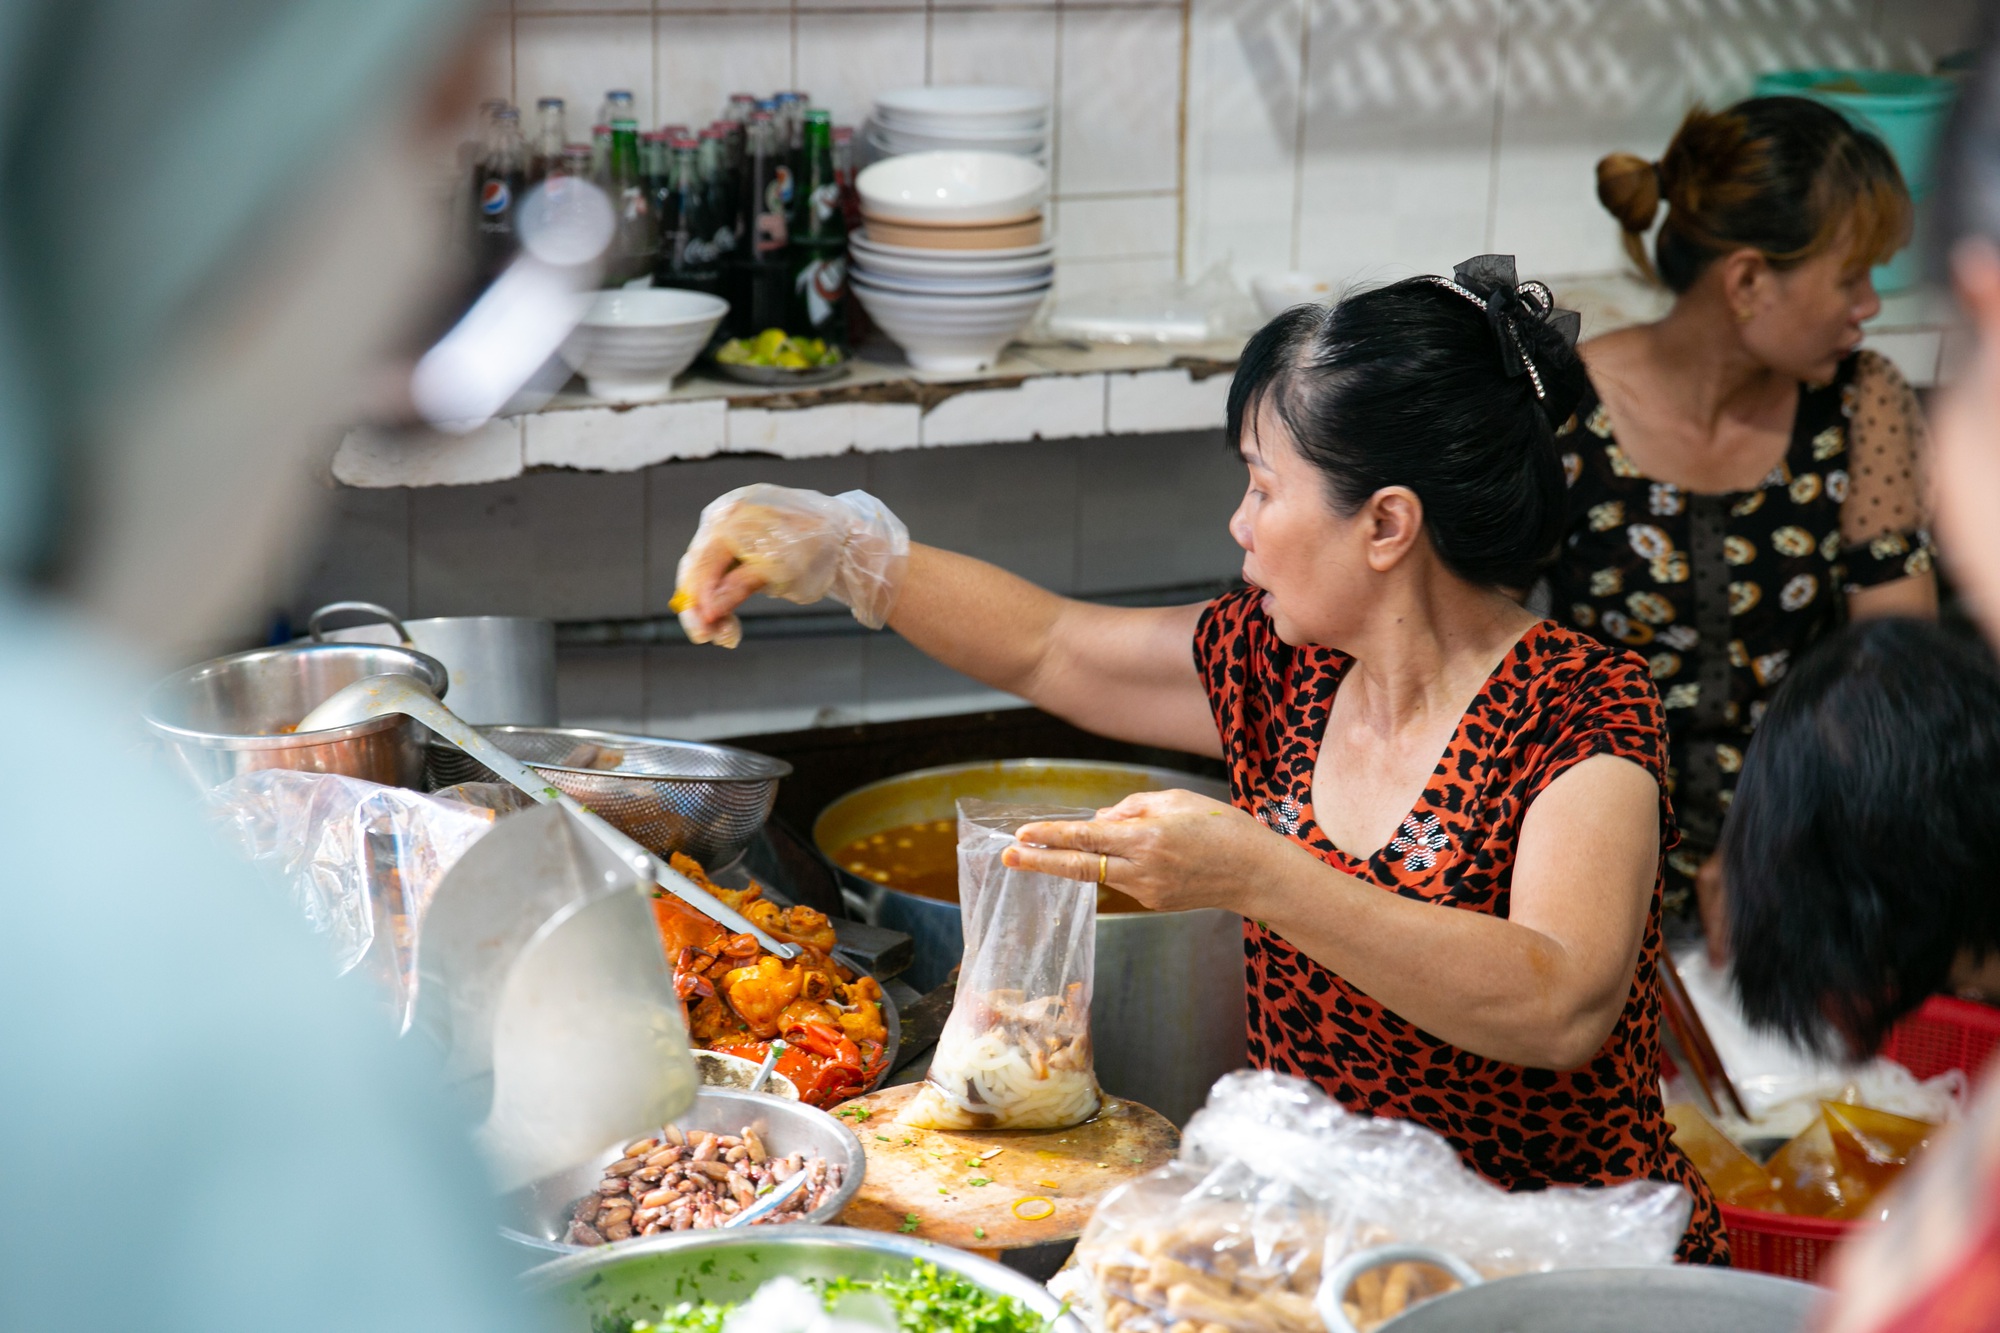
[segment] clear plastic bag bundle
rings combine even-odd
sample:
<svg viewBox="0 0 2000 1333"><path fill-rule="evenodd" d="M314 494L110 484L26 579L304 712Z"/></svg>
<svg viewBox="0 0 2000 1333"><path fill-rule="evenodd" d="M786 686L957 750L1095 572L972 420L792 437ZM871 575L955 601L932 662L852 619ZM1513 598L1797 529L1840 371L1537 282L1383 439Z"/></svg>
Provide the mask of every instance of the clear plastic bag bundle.
<svg viewBox="0 0 2000 1333"><path fill-rule="evenodd" d="M435 796L337 775L267 769L241 775L209 791L207 803L252 861L270 864L286 881L313 930L327 936L340 975L361 967L388 995L400 1027L407 1027L415 996L417 939L422 913L438 883L470 846L492 828L498 810L514 809L513 790L499 791L486 784L466 784Z"/></svg>
<svg viewBox="0 0 2000 1333"><path fill-rule="evenodd" d="M1204 1333L1226 1330L1319 1333L1327 1327L1371 1327L1413 1302L1457 1284L1443 1269L1420 1263L1378 1269L1339 1291L1332 1277L1339 1262L1358 1251L1390 1243L1423 1246L1464 1262L1485 1278L1557 1268L1669 1263L1690 1215L1691 1201L1679 1186L1643 1181L1602 1188L1557 1188L1511 1195L1471 1173L1441 1136L1409 1123L1354 1116L1306 1081L1263 1071L1225 1075L1185 1131L1179 1160L1106 1196L1077 1247L1078 1307L1105 1333L1167 1333L1185 1323Z"/></svg>
<svg viewBox="0 0 2000 1333"><path fill-rule="evenodd" d="M1089 1020L1096 923L1096 885L1005 867L1000 858L1023 825L1045 819L1090 819L1096 811L1012 806L967 799L959 802L959 881L965 944L956 998L936 1048L927 1081L898 1116L899 1122L928 1129L1065 1128L1095 1115L1101 1100L1091 1054Z"/></svg>

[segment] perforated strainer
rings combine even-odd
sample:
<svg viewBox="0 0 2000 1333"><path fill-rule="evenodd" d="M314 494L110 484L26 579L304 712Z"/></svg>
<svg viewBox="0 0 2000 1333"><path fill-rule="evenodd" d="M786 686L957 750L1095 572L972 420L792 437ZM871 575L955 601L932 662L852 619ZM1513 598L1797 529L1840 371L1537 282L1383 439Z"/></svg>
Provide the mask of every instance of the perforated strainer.
<svg viewBox="0 0 2000 1333"><path fill-rule="evenodd" d="M713 870L733 862L762 828L774 805L778 781L792 772L790 764L767 756L727 746L572 728L490 726L477 728L486 738L648 849L661 856L678 850Z"/></svg>

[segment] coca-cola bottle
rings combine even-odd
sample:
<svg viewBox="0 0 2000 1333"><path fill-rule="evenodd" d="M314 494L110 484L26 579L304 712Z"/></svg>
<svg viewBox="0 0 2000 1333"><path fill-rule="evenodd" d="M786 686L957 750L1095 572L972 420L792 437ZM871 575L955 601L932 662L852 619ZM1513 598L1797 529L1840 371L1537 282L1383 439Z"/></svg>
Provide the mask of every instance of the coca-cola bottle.
<svg viewBox="0 0 2000 1333"><path fill-rule="evenodd" d="M520 132L518 109L503 104L490 109L473 175L471 231L474 278L481 286L499 275L513 259L519 247L516 223L518 205L526 187L526 148Z"/></svg>
<svg viewBox="0 0 2000 1333"><path fill-rule="evenodd" d="M744 211L749 220L744 241L737 246L731 296L733 324L738 336L751 337L769 328L784 328L790 313L789 225L787 215L788 174L783 164L774 115L762 109L752 114L746 133Z"/></svg>
<svg viewBox="0 0 2000 1333"><path fill-rule="evenodd" d="M672 185L669 197L672 214L672 225L663 232L661 253L655 281L658 285L698 290L722 297L724 291L724 253L718 244L718 234L727 238L728 228L718 225L707 185L701 177L699 140L684 136L671 141Z"/></svg>
<svg viewBox="0 0 2000 1333"><path fill-rule="evenodd" d="M841 204L841 186L835 169L830 111L815 109L806 112L804 129L805 163L797 225L791 232L793 315L787 331L797 336L823 339L831 346L843 346L846 336L846 305L847 227Z"/></svg>
<svg viewBox="0 0 2000 1333"><path fill-rule="evenodd" d="M727 266L733 257L738 240L734 223L736 193L732 190L727 164L727 132L719 121L701 131L698 141L698 164L701 186L708 198L708 210L713 228L711 238L716 246L720 264Z"/></svg>

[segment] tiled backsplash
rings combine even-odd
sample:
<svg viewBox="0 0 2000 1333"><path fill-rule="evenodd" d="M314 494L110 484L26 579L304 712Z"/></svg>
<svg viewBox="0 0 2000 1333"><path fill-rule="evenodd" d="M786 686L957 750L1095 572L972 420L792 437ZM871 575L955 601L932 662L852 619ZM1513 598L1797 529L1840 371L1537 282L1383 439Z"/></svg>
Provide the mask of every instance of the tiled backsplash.
<svg viewBox="0 0 2000 1333"><path fill-rule="evenodd" d="M1515 252L1524 272L1557 275L1610 271L1623 265L1617 228L1595 200L1594 163L1618 148L1656 158L1690 103L1720 106L1748 94L1757 73L1783 67L1859 66L1924 70L1968 41L1977 7L1973 0L1191 0L1184 261L1191 273L1226 258L1240 275L1295 267L1338 282L1387 279L1444 268L1476 252Z"/></svg>
<svg viewBox="0 0 2000 1333"><path fill-rule="evenodd" d="M960 0L632 0L621 3L520 0L503 29L488 92L521 103L526 124L537 96L560 95L570 104L572 137L581 138L607 87L630 87L647 122L703 124L719 114L729 92L804 88L841 123L861 125L877 93L911 84L965 82L1032 86L1049 94L1054 112L1050 153L1063 288L1071 291L1175 273L1180 232L1183 53L1186 16L1183 0L1111 0L1107 2L967 3Z"/></svg>
<svg viewBox="0 0 2000 1333"><path fill-rule="evenodd" d="M1341 282L1437 270L1479 250L1515 251L1527 271L1561 275L1609 270L1622 264L1616 229L1594 200L1594 161L1616 147L1656 155L1691 101L1721 104L1747 93L1757 72L1791 65L1855 65L1926 69L1967 40L1977 0L1028 0L516 0L493 65L494 92L530 106L537 95L564 95L576 120L592 113L608 86L632 87L648 123L711 120L730 91L804 87L841 122L859 124L878 91L918 82L1019 83L1048 91L1056 114L1051 153L1063 290L1141 282L1229 261L1238 277L1298 267Z"/></svg>
<svg viewBox="0 0 2000 1333"><path fill-rule="evenodd" d="M1242 560L1225 527L1243 487L1242 468L1217 431L944 448L792 460L737 456L662 465L635 474L546 470L487 485L368 490L336 488L330 525L290 607L295 625L324 602L356 598L379 602L408 615L517 614L572 620L666 616L677 565L707 501L755 480L833 492L862 487L881 498L908 524L913 537L981 557L1062 593L1105 594L1228 582ZM754 628L735 653L686 645L565 651L558 683L563 720L690 737L809 726L816 721L886 720L994 702L979 684L929 662L892 634L801 640L760 638ZM759 597L747 610L759 616L799 614L801 608Z"/></svg>

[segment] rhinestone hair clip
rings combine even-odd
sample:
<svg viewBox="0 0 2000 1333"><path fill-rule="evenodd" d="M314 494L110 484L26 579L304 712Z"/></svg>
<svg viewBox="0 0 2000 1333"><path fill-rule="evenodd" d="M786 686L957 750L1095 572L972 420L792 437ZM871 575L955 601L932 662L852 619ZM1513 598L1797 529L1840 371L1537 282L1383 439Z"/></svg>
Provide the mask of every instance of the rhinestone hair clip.
<svg viewBox="0 0 2000 1333"><path fill-rule="evenodd" d="M1518 282L1514 257L1485 254L1455 266L1452 278L1426 274L1426 280L1452 291L1483 311L1501 346L1503 366L1509 376L1527 374L1538 401L1546 401L1546 391L1539 372L1514 326L1515 319L1532 318L1548 324L1573 348L1580 330L1580 315L1557 307L1550 287L1537 280ZM1484 298L1463 283L1470 278L1491 289Z"/></svg>

